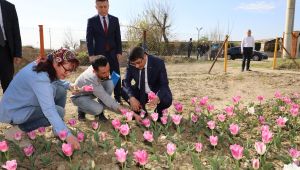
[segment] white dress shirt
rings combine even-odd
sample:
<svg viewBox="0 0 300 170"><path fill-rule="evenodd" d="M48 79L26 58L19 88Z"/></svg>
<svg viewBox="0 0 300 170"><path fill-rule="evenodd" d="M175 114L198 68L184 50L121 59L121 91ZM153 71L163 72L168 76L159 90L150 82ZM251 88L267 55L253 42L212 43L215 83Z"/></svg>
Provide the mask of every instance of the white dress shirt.
<svg viewBox="0 0 300 170"><path fill-rule="evenodd" d="M103 16L99 15L101 24L102 24L103 30L105 30L104 26L103 17L105 17L105 18L107 25L107 30L109 27L109 20L108 15L104 16Z"/></svg>
<svg viewBox="0 0 300 170"><path fill-rule="evenodd" d="M0 5L0 25L2 29L3 32L4 40L6 40L5 32L4 27L2 14L1 3Z"/></svg>
<svg viewBox="0 0 300 170"><path fill-rule="evenodd" d="M146 63L144 67L145 69L145 92L147 93L151 92L151 90L148 83L148 75L147 70L148 60L148 56L146 62ZM140 70L139 73L139 81L141 81L141 74L142 70ZM140 86L141 82L139 82L139 88L140 90Z"/></svg>
<svg viewBox="0 0 300 170"><path fill-rule="evenodd" d="M243 51L243 48L246 47L253 47L254 49L255 45L255 42L253 36L246 36L248 37L244 37L241 43L241 51Z"/></svg>

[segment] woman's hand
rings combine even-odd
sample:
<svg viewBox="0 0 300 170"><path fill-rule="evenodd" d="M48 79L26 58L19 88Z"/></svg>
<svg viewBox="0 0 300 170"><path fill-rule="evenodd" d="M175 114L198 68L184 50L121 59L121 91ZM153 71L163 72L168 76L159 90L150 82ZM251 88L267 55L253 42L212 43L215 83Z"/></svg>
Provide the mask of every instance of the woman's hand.
<svg viewBox="0 0 300 170"><path fill-rule="evenodd" d="M80 145L78 140L75 136L71 135L69 135L66 139L67 142L73 146L71 147L77 150L81 149L80 148Z"/></svg>

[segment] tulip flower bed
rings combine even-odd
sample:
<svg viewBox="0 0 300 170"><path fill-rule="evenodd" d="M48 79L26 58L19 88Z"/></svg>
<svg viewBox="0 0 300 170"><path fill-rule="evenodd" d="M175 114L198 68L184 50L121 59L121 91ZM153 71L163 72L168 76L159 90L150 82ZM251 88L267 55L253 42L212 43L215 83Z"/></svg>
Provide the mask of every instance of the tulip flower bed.
<svg viewBox="0 0 300 170"><path fill-rule="evenodd" d="M174 102L173 107L164 111L163 116L158 123L158 114L150 112L148 116L144 116L142 123L139 125L132 119L133 113L124 110L121 116L104 125L97 122L89 122L90 129L82 130L79 123L74 119L67 120L70 128L81 143L81 149L75 151L66 141L67 132L59 132L59 139L45 136L45 128L41 128L36 131L26 134L31 140L32 145L25 148L20 148L12 142L1 140L0 145L2 167L7 169L24 168L41 169L56 168L62 165L67 169L197 169L280 169L284 166L297 166L300 154L299 137L300 128L299 119L299 97L297 93L286 95L276 92L273 99L266 99L262 96L258 96L256 101L249 103L243 103L242 97L238 96L232 97L232 101L227 101L228 105L223 108L217 108L209 101L209 97L195 97L191 99L192 110L187 108L178 102ZM15 143L23 139L25 134L15 133Z"/></svg>

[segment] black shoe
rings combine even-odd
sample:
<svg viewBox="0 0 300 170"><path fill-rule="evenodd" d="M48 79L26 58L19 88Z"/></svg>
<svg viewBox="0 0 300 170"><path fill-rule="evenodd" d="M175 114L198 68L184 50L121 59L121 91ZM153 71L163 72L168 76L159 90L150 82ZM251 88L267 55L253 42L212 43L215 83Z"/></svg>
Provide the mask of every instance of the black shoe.
<svg viewBox="0 0 300 170"><path fill-rule="evenodd" d="M94 117L97 119L100 119L98 120L104 123L109 121L108 120L105 116L103 112L98 115Z"/></svg>
<svg viewBox="0 0 300 170"><path fill-rule="evenodd" d="M86 116L85 115L87 114L81 111L78 111L78 120L81 121L85 121L86 120Z"/></svg>
<svg viewBox="0 0 300 170"><path fill-rule="evenodd" d="M250 69L246 70L249 71L253 71Z"/></svg>

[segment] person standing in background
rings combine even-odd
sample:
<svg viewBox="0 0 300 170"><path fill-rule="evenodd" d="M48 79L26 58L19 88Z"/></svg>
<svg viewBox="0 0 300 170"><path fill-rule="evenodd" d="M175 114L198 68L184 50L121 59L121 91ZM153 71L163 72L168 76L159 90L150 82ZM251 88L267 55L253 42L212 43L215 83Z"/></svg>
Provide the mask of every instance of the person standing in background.
<svg viewBox="0 0 300 170"><path fill-rule="evenodd" d="M120 28L119 21L117 17L108 14L109 8L109 0L96 0L96 7L98 14L88 19L87 29L86 36L87 45L89 56L90 61L94 61L94 56L101 55L105 56L109 62L111 74L114 71L120 75L119 60L122 55L122 46ZM114 97L117 102L121 103L121 84L119 80L114 90Z"/></svg>
<svg viewBox="0 0 300 170"><path fill-rule="evenodd" d="M253 71L251 70L250 69L250 62L253 52L253 50L255 46L255 42L253 36L251 36L251 32L250 28L247 32L247 36L243 38L242 42L241 43L241 53L243 54L242 69L241 71L243 72L245 68L246 61L247 59L246 71Z"/></svg>
<svg viewBox="0 0 300 170"><path fill-rule="evenodd" d="M193 46L192 39L191 37L190 40L188 44L188 57L189 59L192 51Z"/></svg>
<svg viewBox="0 0 300 170"><path fill-rule="evenodd" d="M16 65L20 64L22 55L22 46L19 26L17 13L14 5L11 3L5 0L0 0L0 79L2 88L4 93L9 85L13 78L14 72L14 65Z"/></svg>

